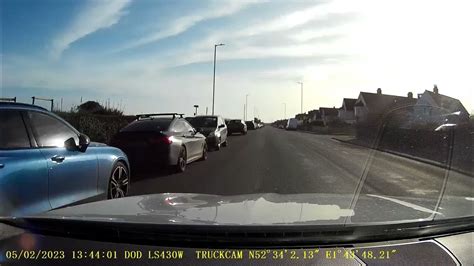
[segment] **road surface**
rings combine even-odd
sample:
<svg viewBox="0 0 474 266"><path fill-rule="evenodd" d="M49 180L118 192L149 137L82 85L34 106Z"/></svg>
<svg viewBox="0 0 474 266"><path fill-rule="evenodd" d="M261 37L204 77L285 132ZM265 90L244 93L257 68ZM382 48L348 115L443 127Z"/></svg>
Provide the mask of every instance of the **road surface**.
<svg viewBox="0 0 474 266"><path fill-rule="evenodd" d="M444 179L448 178L445 188L445 194L466 197L473 197L473 178L453 171L449 172L442 168L402 157L338 141L327 135L319 135L302 132L284 130L267 126L261 129L251 131L245 136L230 136L229 147L224 147L219 151L210 152L208 161L189 164L185 173L171 174L161 171L148 170L133 174L136 182L132 182L130 195L171 192L199 193L229 195L255 193L326 193L353 194L360 188L360 193L400 197L428 198L437 199L443 187Z"/></svg>

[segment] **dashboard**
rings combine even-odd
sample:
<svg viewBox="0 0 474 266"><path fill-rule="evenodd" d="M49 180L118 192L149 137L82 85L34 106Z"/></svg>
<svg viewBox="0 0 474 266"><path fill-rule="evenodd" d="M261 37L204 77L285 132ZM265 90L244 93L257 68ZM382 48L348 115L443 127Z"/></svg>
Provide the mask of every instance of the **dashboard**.
<svg viewBox="0 0 474 266"><path fill-rule="evenodd" d="M435 262L439 265L474 265L474 260L472 252L474 232L447 236L430 239L413 239L397 241L355 244L348 246L306 246L297 248L293 247L288 248L282 247L275 248L253 247L248 249L216 248L169 247L161 245L144 245L106 242L45 235L32 233L15 227L0 224L0 265L4 263L14 263L18 265L50 265L54 264L81 265L102 265L106 264L119 265L154 265L158 264L185 265L234 265L238 264L275 265L422 265L431 265Z"/></svg>

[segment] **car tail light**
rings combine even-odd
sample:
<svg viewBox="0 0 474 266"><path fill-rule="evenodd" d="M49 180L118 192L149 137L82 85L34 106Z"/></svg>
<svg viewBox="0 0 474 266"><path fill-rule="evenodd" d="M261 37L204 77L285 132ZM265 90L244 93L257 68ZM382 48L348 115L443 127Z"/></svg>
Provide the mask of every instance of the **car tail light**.
<svg viewBox="0 0 474 266"><path fill-rule="evenodd" d="M149 143L154 144L168 144L168 145L172 143L172 140L167 136L155 136L157 137L152 137L148 139Z"/></svg>

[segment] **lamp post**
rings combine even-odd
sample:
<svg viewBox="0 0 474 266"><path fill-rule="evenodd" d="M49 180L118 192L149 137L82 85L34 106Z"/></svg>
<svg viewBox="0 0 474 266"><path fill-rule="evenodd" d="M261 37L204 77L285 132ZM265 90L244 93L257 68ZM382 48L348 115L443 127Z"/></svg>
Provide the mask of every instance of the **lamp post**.
<svg viewBox="0 0 474 266"><path fill-rule="evenodd" d="M303 82L296 82L301 85L301 113L303 113Z"/></svg>
<svg viewBox="0 0 474 266"><path fill-rule="evenodd" d="M199 105L194 105L195 111L194 116L196 116L198 112Z"/></svg>
<svg viewBox="0 0 474 266"><path fill-rule="evenodd" d="M221 43L219 44L215 44L214 47L214 63L213 80L213 89L212 106L212 115L214 115L215 93L215 82L216 64L216 50L218 46L222 46L225 44Z"/></svg>
<svg viewBox="0 0 474 266"><path fill-rule="evenodd" d="M249 94L246 94L246 98L245 109L245 116L244 120L247 121L247 117L248 107L248 98Z"/></svg>

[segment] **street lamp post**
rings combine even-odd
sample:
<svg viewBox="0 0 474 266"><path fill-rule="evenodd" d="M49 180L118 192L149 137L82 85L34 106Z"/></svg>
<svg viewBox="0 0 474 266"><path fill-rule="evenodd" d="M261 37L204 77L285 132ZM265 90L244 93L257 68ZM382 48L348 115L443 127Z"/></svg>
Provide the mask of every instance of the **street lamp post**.
<svg viewBox="0 0 474 266"><path fill-rule="evenodd" d="M296 82L301 85L301 113L303 113L303 82Z"/></svg>
<svg viewBox="0 0 474 266"><path fill-rule="evenodd" d="M195 111L194 115L196 116L198 112L199 105L194 105Z"/></svg>
<svg viewBox="0 0 474 266"><path fill-rule="evenodd" d="M245 109L245 116L244 120L247 121L247 117L248 107L248 98L249 94L246 94L246 98Z"/></svg>
<svg viewBox="0 0 474 266"><path fill-rule="evenodd" d="M222 46L225 44L221 43L219 44L215 44L214 47L214 63L213 80L213 89L212 106L212 115L214 115L214 111L215 97L215 82L216 64L216 52L217 46Z"/></svg>

